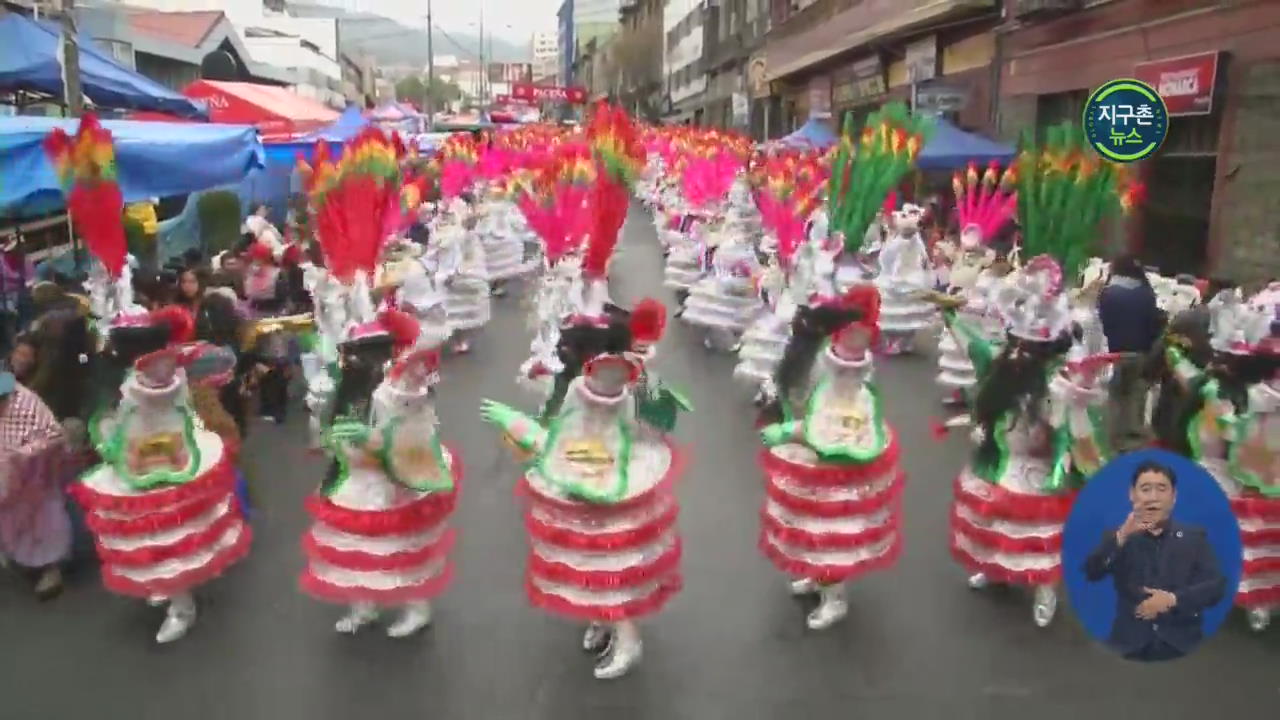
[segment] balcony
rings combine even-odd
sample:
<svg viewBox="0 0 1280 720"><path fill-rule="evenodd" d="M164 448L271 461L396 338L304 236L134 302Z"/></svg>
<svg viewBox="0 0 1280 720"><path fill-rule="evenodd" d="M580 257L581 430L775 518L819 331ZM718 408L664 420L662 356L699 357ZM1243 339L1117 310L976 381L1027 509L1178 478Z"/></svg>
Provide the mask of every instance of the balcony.
<svg viewBox="0 0 1280 720"><path fill-rule="evenodd" d="M1012 4L1012 13L1014 18L1021 21L1031 21L1048 19L1081 10L1084 5L1084 0L1015 0Z"/></svg>

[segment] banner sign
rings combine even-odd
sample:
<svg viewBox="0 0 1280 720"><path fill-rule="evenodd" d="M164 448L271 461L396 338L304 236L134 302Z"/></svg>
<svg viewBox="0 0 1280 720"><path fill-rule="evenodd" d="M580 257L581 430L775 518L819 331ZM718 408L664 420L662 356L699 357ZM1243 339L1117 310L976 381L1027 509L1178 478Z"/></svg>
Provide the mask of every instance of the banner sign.
<svg viewBox="0 0 1280 720"><path fill-rule="evenodd" d="M1212 113L1215 86L1218 73L1220 52L1205 53L1142 63L1135 66L1134 76L1156 89L1164 101L1170 116L1203 115Z"/></svg>
<svg viewBox="0 0 1280 720"><path fill-rule="evenodd" d="M581 104L585 103L587 99L587 92L585 88L579 87L570 87L535 85L530 83L513 83L510 95L513 99L538 102L547 101Z"/></svg>

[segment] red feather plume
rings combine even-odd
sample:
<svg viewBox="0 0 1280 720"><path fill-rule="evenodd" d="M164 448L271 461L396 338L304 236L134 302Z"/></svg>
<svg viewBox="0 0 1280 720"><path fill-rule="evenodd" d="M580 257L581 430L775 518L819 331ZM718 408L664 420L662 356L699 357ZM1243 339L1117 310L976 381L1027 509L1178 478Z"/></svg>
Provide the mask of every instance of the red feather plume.
<svg viewBox="0 0 1280 720"><path fill-rule="evenodd" d="M166 325L169 330L169 344L180 344L192 342L196 339L195 319L191 312L182 306L170 305L148 313L148 318L152 325Z"/></svg>
<svg viewBox="0 0 1280 720"><path fill-rule="evenodd" d="M661 302L651 298L645 298L637 303L633 309L629 321L629 326L632 337L633 343L652 344L658 342L661 338L664 332L667 320L667 310Z"/></svg>
<svg viewBox="0 0 1280 720"><path fill-rule="evenodd" d="M420 325L414 316L400 310L384 310L378 317L379 324L383 327L392 338L396 353L398 354L413 347L416 342L420 332Z"/></svg>

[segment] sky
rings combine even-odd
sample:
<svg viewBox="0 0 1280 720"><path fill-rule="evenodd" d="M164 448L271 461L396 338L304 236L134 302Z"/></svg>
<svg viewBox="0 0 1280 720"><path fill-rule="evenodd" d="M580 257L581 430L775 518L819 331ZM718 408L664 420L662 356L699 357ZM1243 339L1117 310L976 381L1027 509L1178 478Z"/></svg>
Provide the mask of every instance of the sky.
<svg viewBox="0 0 1280 720"><path fill-rule="evenodd" d="M526 45L534 32L556 30L556 14L562 0L432 0L433 23L446 31L469 32L475 34L480 16L480 7L483 2L486 33L492 32L495 36ZM404 24L421 27L425 22L426 0L365 0L369 10L398 20Z"/></svg>

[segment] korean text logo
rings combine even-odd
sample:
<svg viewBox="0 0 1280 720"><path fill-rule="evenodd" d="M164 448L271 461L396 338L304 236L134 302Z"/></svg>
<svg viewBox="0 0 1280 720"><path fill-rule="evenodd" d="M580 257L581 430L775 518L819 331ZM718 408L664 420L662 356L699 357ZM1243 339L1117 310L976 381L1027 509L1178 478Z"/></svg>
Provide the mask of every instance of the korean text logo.
<svg viewBox="0 0 1280 720"><path fill-rule="evenodd" d="M1167 136L1169 121L1168 111L1163 99L1155 89L1140 80L1132 79L1117 79L1106 83L1093 92L1085 106L1083 123L1089 143L1100 155L1114 162L1129 163L1150 157L1160 148Z"/></svg>

